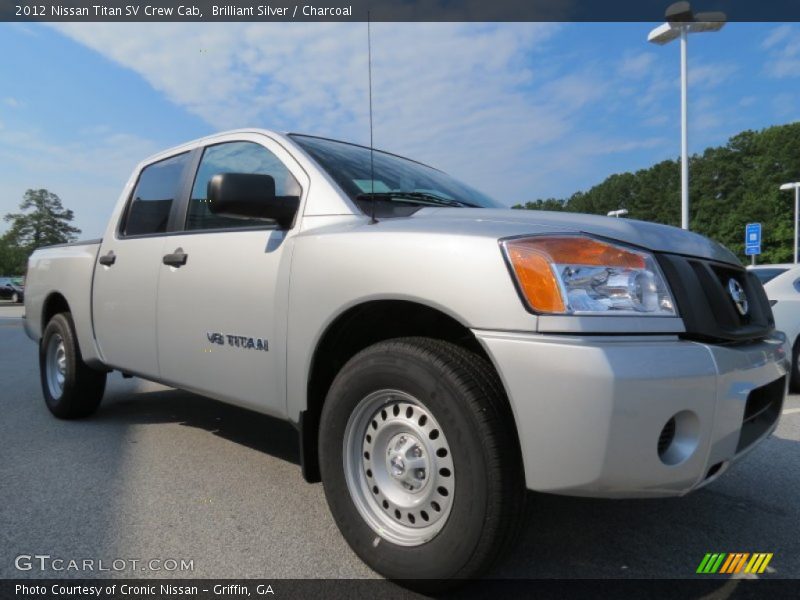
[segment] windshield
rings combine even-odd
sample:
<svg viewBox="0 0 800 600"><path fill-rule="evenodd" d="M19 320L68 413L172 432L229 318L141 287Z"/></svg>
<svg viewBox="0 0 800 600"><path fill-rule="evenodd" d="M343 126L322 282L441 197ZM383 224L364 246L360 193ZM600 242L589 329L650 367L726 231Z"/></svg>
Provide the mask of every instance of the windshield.
<svg viewBox="0 0 800 600"><path fill-rule="evenodd" d="M785 268L760 268L758 269L753 269L752 271L756 276L761 281L762 285L765 284L779 275L789 270Z"/></svg>
<svg viewBox="0 0 800 600"><path fill-rule="evenodd" d="M343 142L295 134L290 134L294 141L313 157L319 164L363 210L365 201L398 202L417 206L463 206L487 208L507 208L484 194L454 179L441 171L402 157L375 150L372 159L374 163L374 178L370 177L372 166L369 148Z"/></svg>

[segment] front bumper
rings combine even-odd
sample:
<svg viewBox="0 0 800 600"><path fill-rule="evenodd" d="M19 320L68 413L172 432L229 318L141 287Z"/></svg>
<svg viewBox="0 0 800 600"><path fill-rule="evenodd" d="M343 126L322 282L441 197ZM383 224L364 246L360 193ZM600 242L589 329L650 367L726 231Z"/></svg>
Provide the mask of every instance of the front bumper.
<svg viewBox="0 0 800 600"><path fill-rule="evenodd" d="M540 491L592 497L649 497L681 495L712 481L775 429L785 394L790 352L782 333L760 342L735 345L713 345L683 340L674 336L612 337L524 334L477 330L473 331L496 366L506 388L517 423L528 489ZM673 437L663 430L671 418L675 426Z"/></svg>

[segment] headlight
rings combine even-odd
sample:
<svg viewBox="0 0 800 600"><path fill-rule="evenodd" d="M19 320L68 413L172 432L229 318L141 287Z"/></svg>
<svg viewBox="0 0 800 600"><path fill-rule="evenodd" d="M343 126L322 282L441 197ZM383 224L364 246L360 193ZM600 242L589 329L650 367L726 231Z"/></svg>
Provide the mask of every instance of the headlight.
<svg viewBox="0 0 800 600"><path fill-rule="evenodd" d="M536 312L559 314L594 314L650 316L676 316L676 309L670 292L653 256L645 252L578 235L563 235L508 239L501 243L520 290L528 305Z"/></svg>

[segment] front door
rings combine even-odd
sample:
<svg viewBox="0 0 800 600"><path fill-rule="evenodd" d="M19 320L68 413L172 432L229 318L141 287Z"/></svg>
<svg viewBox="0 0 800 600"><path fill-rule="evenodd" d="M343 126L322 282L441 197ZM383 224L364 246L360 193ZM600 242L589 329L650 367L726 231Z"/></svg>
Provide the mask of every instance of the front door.
<svg viewBox="0 0 800 600"><path fill-rule="evenodd" d="M279 231L273 222L243 220L217 216L209 211L206 193L208 182L213 175L226 172L264 174L274 177L277 196L302 196L302 188L307 188L305 175L282 147L261 135L207 146L203 151L186 211L184 233L168 238L164 253L178 256L173 265L162 264L159 271L158 330L158 355L162 380L182 388L197 391L225 401L281 416L285 415L285 357L288 280L293 232Z"/></svg>

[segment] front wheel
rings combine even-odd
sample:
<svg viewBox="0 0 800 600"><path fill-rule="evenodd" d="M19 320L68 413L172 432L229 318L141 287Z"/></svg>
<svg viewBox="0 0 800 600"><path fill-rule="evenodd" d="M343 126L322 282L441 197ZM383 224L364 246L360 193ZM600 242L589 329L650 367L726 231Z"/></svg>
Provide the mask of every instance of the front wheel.
<svg viewBox="0 0 800 600"><path fill-rule="evenodd" d="M61 313L54 316L46 326L39 350L40 376L43 393L48 408L55 417L67 419L84 417L94 413L104 395L107 372L94 370L83 362L70 313Z"/></svg>
<svg viewBox="0 0 800 600"><path fill-rule="evenodd" d="M487 569L509 544L517 531L524 498L521 462L513 425L497 375L483 359L455 345L426 338L406 338L377 343L353 357L334 380L322 409L319 459L326 497L340 530L356 553L373 569L392 579L458 579L474 577Z"/></svg>
<svg viewBox="0 0 800 600"><path fill-rule="evenodd" d="M19 303L20 301L19 295L17 292L13 292L11 296L11 302L15 304Z"/></svg>

